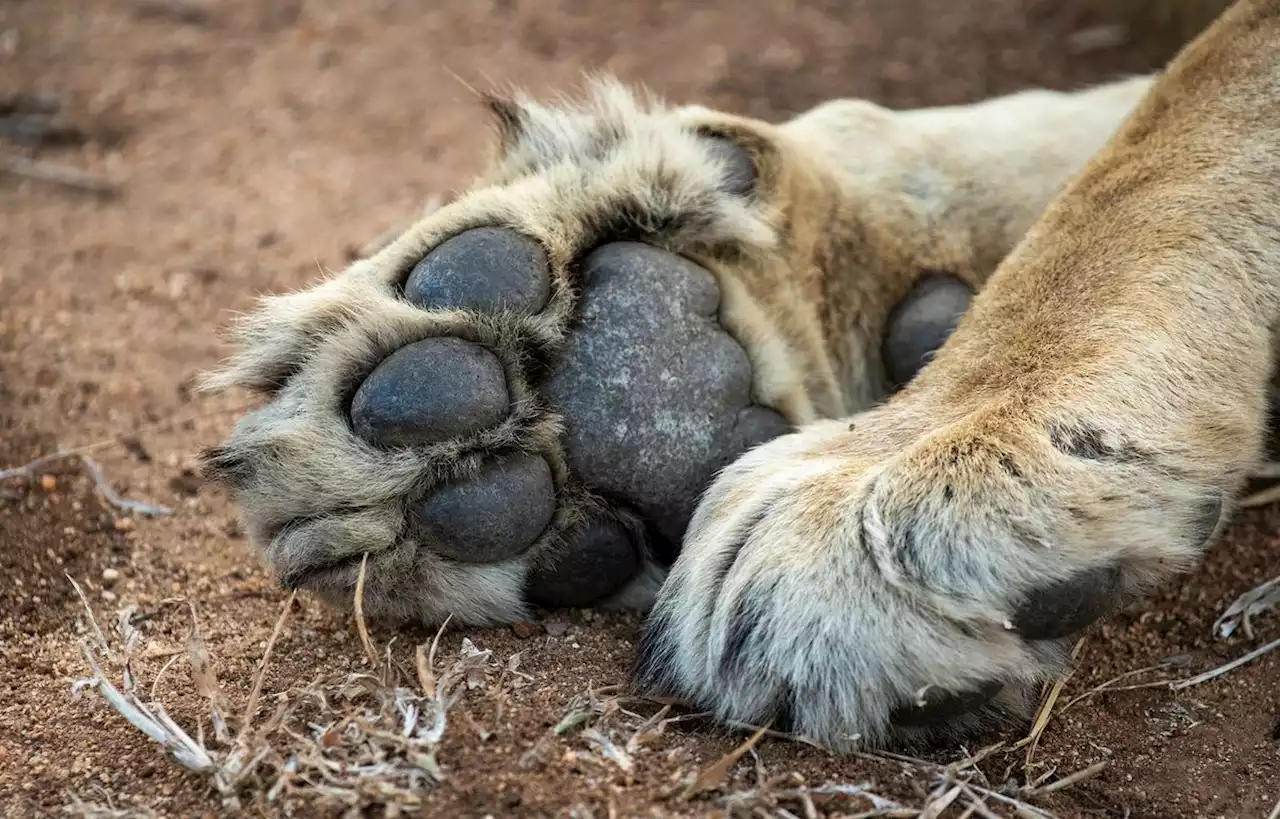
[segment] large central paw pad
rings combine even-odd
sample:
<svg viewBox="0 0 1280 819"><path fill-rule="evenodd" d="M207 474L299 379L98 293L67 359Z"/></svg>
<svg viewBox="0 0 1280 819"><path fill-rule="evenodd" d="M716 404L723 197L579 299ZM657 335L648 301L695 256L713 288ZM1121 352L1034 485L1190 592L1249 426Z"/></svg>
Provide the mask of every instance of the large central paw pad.
<svg viewBox="0 0 1280 819"><path fill-rule="evenodd" d="M751 366L744 351L716 322L720 293L707 270L672 254L642 244L620 243L604 246L585 259L580 329L569 339L562 362L546 385L547 396L566 417L565 449L571 468L590 488L609 497L626 499L628 505L653 525L662 543L678 546L700 495L717 470L747 449L785 432L788 426L777 413L751 405Z"/></svg>

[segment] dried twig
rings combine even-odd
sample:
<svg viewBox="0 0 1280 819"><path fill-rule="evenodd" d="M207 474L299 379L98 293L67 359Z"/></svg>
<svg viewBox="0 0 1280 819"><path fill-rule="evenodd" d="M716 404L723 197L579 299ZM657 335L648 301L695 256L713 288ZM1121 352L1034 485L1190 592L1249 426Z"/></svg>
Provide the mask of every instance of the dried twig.
<svg viewBox="0 0 1280 819"><path fill-rule="evenodd" d="M583 733L583 737L607 759L617 764L619 768L628 773L633 770L634 764L630 756L624 749L620 748L605 734L595 728L588 728Z"/></svg>
<svg viewBox="0 0 1280 819"><path fill-rule="evenodd" d="M120 185L104 177L65 165L35 160L17 156L0 157L0 170L13 175L50 183L95 194L107 198L118 196L122 190Z"/></svg>
<svg viewBox="0 0 1280 819"><path fill-rule="evenodd" d="M153 710L142 704L132 692L123 693L110 682L101 668L93 651L87 644L81 644L82 653L94 675L84 682L81 688L94 687L118 713L149 737L163 746L165 750L175 761L196 773L212 773L216 768L214 761L203 746L199 744L169 718L162 708L153 706Z"/></svg>
<svg viewBox="0 0 1280 819"><path fill-rule="evenodd" d="M354 616L362 647L371 668L376 670L379 666L379 658L367 628L364 615L364 592L369 554L365 552L362 557L354 595Z"/></svg>
<svg viewBox="0 0 1280 819"><path fill-rule="evenodd" d="M967 769L971 769L980 774L981 770L977 768L977 764L996 752L1005 747L1005 741L1001 740L996 742L961 760L950 763L946 766L947 774L953 776Z"/></svg>
<svg viewBox="0 0 1280 819"><path fill-rule="evenodd" d="M936 819L951 806L962 793L963 787L957 784L953 786L928 802L926 804L919 814L919 819Z"/></svg>
<svg viewBox="0 0 1280 819"><path fill-rule="evenodd" d="M1020 747L1025 744L1027 749L1024 761L1024 768L1030 768L1037 745L1051 717L1054 706L1071 675L1070 671L1058 678L1049 690L1041 703L1029 734L1014 747Z"/></svg>
<svg viewBox="0 0 1280 819"><path fill-rule="evenodd" d="M1225 664L1190 678L1173 682L1169 686L1171 690L1178 691L1206 682L1229 672L1273 650L1280 647L1280 637L1240 657Z"/></svg>
<svg viewBox="0 0 1280 819"><path fill-rule="evenodd" d="M239 794L247 785L269 803L285 798L343 806L358 813L370 806L384 804L391 813L420 810L423 791L444 777L435 755L444 730L446 711L488 665L491 654L464 640L460 658L430 686L435 695L426 697L393 682L397 666L388 662L385 678L363 673L321 675L309 685L275 694L275 713L253 727L268 662L295 598L290 596L265 647L239 734L220 748L206 747L202 732L194 739L173 721L154 697L146 704L138 697L128 648L140 638L129 609L121 613L121 632L126 644L123 652L124 682L118 687L108 680L93 649L83 646L92 676L73 685L73 694L92 688L132 724L161 745L179 763L206 776L229 810L240 811ZM207 655L197 645L191 652L195 684L212 702L220 697L216 689ZM188 648L200 638L194 625ZM304 808L297 812L311 816L314 811Z"/></svg>
<svg viewBox="0 0 1280 819"><path fill-rule="evenodd" d="M750 738L717 761L701 771L696 778L681 795L681 799L688 799L699 793L719 786L735 763L758 743L765 733L767 726L756 731Z"/></svg>
<svg viewBox="0 0 1280 819"><path fill-rule="evenodd" d="M819 816L813 797L828 798L832 797L861 798L870 802L872 810L851 814L840 814L848 819L870 819L876 817L887 819L917 819L921 811L915 808L909 808L874 792L870 782L855 783L829 783L821 786L780 789L758 789L726 795L719 801L730 806L749 807L753 804L775 804L779 801L796 801L803 805L806 818Z"/></svg>
<svg viewBox="0 0 1280 819"><path fill-rule="evenodd" d="M100 467L96 462L84 455L79 455L81 460L85 466L96 486L108 504L116 508L135 514L150 517L172 515L172 510L167 507L146 502L124 498L115 491L106 479Z"/></svg>
<svg viewBox="0 0 1280 819"><path fill-rule="evenodd" d="M276 622L268 641L257 669L248 702L243 715L239 737L242 741L247 736L257 710L267 666L271 652L283 628L284 624L293 605L297 594L295 589L286 601Z"/></svg>
<svg viewBox="0 0 1280 819"><path fill-rule="evenodd" d="M977 814L984 819L1003 819L988 808L985 802L980 795L975 792L966 783L962 785L966 795L970 800L965 813L969 815Z"/></svg>
<svg viewBox="0 0 1280 819"><path fill-rule="evenodd" d="M1125 672L1073 697L1059 709L1059 713L1064 712L1080 702L1097 694L1152 688L1167 687L1173 680L1165 679L1125 686L1114 685L1119 681L1153 671L1168 668L1171 664L1166 662Z"/></svg>
<svg viewBox="0 0 1280 819"><path fill-rule="evenodd" d="M79 598L86 612L89 624L93 632L102 651L109 654L110 650L109 644L98 624L92 608L85 594L79 584L68 574L65 575Z"/></svg>
<svg viewBox="0 0 1280 819"><path fill-rule="evenodd" d="M57 460L70 459L78 459L84 466L95 486L109 505L128 512L144 516L164 516L172 514L172 510L163 506L125 498L115 491L106 478L100 466L80 451L66 451L43 456L21 466L0 470L0 480L22 477L31 477L37 469Z"/></svg>
<svg viewBox="0 0 1280 819"><path fill-rule="evenodd" d="M1029 795L1041 795L1066 788L1090 778L1098 774L1110 764L1110 760L1102 760L1085 768L1063 777L1041 787L1029 789L1025 792Z"/></svg>
<svg viewBox="0 0 1280 819"><path fill-rule="evenodd" d="M227 706L224 694L213 669L213 663L200 632L198 618L194 602L187 600L192 620L191 631L186 641L186 648L192 677L198 692L209 701L212 723L217 740L224 744L229 743L231 739L224 716Z"/></svg>
<svg viewBox="0 0 1280 819"><path fill-rule="evenodd" d="M723 725L745 731L763 731L764 735L773 738L794 742L825 751L830 751L830 749L813 739L804 735L784 732L773 729L767 726L759 726L749 723L731 720L725 720ZM695 716L702 717L710 716L710 712L701 712L695 715L685 715L684 720Z"/></svg>
<svg viewBox="0 0 1280 819"><path fill-rule="evenodd" d="M1280 500L1280 485L1274 485L1245 496L1237 501L1237 506L1241 508L1254 508L1269 505Z"/></svg>
<svg viewBox="0 0 1280 819"><path fill-rule="evenodd" d="M1258 586L1243 594L1232 603L1215 622L1213 629L1218 636L1224 638L1228 637L1241 625L1245 634L1250 640L1254 638L1251 621L1252 617L1265 612L1280 604L1280 576Z"/></svg>

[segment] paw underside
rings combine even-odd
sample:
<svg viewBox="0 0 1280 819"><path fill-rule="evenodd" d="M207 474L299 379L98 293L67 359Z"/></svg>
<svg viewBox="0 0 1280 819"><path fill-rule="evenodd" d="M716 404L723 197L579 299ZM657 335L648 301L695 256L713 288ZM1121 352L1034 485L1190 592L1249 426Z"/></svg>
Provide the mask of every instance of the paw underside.
<svg viewBox="0 0 1280 819"><path fill-rule="evenodd" d="M205 457L209 472L235 487L253 538L283 582L349 605L361 561L368 554L365 607L373 616L421 621L504 622L528 615L528 605L648 604L713 473L748 449L789 429L781 415L755 403L748 354L719 324L720 292L710 271L692 260L743 254L772 240L768 226L752 211L753 159L746 151L605 88L598 90L592 111L524 108L504 132L507 184L481 189L428 217L378 254L314 289L270 299L236 329L240 350L213 383L266 390L272 400L242 419L230 439ZM541 131L567 125L571 133L558 145ZM584 142L584 129L610 145Z"/></svg>

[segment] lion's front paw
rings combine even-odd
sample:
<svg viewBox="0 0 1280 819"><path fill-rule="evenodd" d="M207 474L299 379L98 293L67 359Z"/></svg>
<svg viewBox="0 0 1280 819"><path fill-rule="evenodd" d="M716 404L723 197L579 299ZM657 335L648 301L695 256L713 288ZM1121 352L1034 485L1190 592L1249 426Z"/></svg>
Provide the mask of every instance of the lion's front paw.
<svg viewBox="0 0 1280 819"><path fill-rule="evenodd" d="M1197 554L1220 521L1223 495L1212 483L1198 483L1099 427L1012 422L998 409L939 424L909 402L893 403L845 422L822 422L759 447L723 473L706 496L649 620L635 671L636 683L644 690L689 698L727 721L781 725L834 747L942 737L1026 715L1040 683L1061 669L1073 635Z"/></svg>
<svg viewBox="0 0 1280 819"><path fill-rule="evenodd" d="M644 605L661 575L652 557L674 551L712 474L750 447L789 429L781 415L754 404L752 367L744 350L719 324L720 290L709 270L678 253L714 259L752 254L772 236L752 203L751 154L661 109L647 110L607 85L585 110L503 106L504 152L497 182L428 217L379 254L311 291L271 299L239 328L241 347L220 382L272 391L273 400L241 421L232 437L206 458L211 472L236 488L254 539L285 584L310 588L338 602L350 601L363 555L370 555L365 608L375 615L435 622L451 613L464 622L485 623L527 616L527 604L584 605L610 597Z"/></svg>

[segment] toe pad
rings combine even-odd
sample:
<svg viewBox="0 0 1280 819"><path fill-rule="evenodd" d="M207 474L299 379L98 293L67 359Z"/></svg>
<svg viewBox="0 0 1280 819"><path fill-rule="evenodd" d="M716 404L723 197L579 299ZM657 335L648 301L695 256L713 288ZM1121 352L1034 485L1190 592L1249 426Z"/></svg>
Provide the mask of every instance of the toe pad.
<svg viewBox="0 0 1280 819"><path fill-rule="evenodd" d="M551 470L544 458L537 455L514 455L487 465L478 476L434 490L416 509L416 518L423 531L423 538L434 552L460 561L474 563L492 562L511 557L526 550L550 524L555 510L556 496Z"/></svg>
<svg viewBox="0 0 1280 819"><path fill-rule="evenodd" d="M534 571L528 579L526 593L531 602L549 608L586 606L615 591L639 572L642 564L640 553L629 532L618 522L601 520L592 522L577 536L568 552L554 566Z"/></svg>
<svg viewBox="0 0 1280 819"><path fill-rule="evenodd" d="M910 382L948 338L967 309L973 294L965 283L950 276L934 274L923 277L907 295L891 310L882 346L882 356L888 377L895 387L900 387Z"/></svg>
<svg viewBox="0 0 1280 819"><path fill-rule="evenodd" d="M537 242L510 229L483 227L464 232L442 243L414 267L405 283L404 296L410 302L423 308L462 308L490 312L506 309L537 313L546 303L550 290L550 277L546 253Z"/></svg>
<svg viewBox="0 0 1280 819"><path fill-rule="evenodd" d="M406 446L430 444L490 427L501 421L508 413L509 399L503 368L497 357L484 348L456 338L441 337L422 340L402 347L383 361L358 388L352 402L350 417L356 435L377 446Z"/></svg>
<svg viewBox="0 0 1280 819"><path fill-rule="evenodd" d="M1077 633L1096 620L1112 612L1120 604L1123 593L1123 581L1121 569L1117 567L1102 567L1088 570L1075 577L1041 588L1030 594L1018 609L1013 619L1014 630L1026 639L1056 639Z"/></svg>

